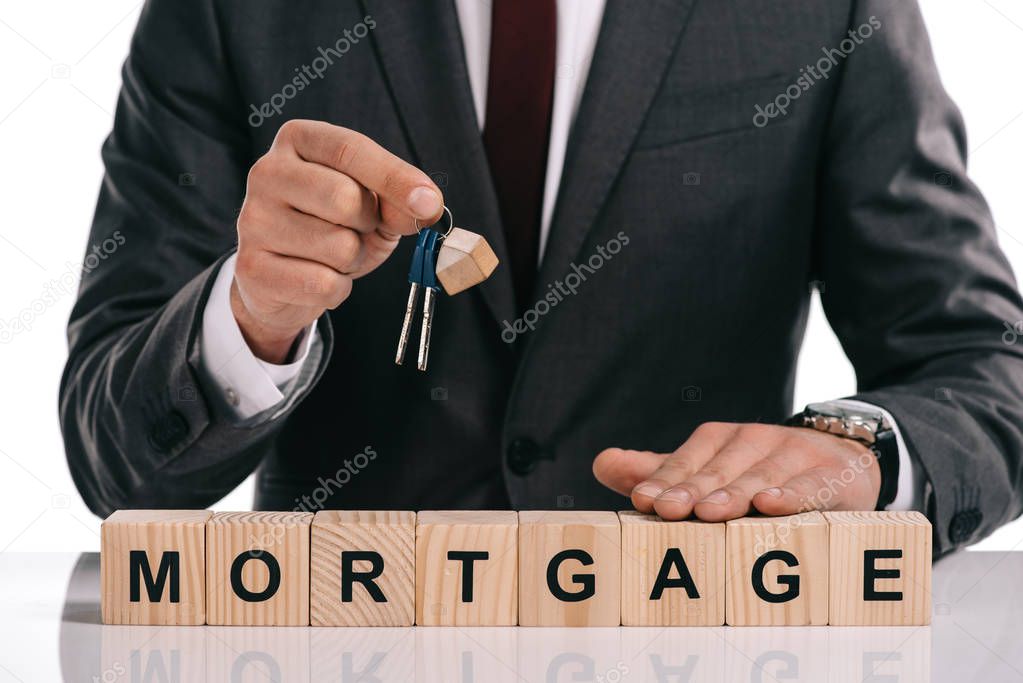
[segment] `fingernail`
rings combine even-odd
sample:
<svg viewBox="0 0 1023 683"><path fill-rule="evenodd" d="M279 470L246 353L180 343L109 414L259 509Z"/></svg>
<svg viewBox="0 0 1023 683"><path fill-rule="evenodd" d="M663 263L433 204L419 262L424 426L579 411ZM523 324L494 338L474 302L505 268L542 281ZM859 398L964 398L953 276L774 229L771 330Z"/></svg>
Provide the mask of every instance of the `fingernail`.
<svg viewBox="0 0 1023 683"><path fill-rule="evenodd" d="M730 493L725 490L719 489L706 496L700 502L716 504L724 504L730 501L731 497Z"/></svg>
<svg viewBox="0 0 1023 683"><path fill-rule="evenodd" d="M645 482L636 486L633 491L636 494L653 498L658 497L664 489L664 485L660 485L650 482Z"/></svg>
<svg viewBox="0 0 1023 683"><path fill-rule="evenodd" d="M772 497L778 498L782 497L783 493L781 489L777 487L772 487L759 491Z"/></svg>
<svg viewBox="0 0 1023 683"><path fill-rule="evenodd" d="M672 488L662 492L658 497L661 500L665 500L685 505L691 502L692 496L688 490L684 488Z"/></svg>
<svg viewBox="0 0 1023 683"><path fill-rule="evenodd" d="M422 219L429 219L436 215L441 211L442 207L440 198L436 192L427 187L417 187L410 194L407 201L408 210L416 217Z"/></svg>

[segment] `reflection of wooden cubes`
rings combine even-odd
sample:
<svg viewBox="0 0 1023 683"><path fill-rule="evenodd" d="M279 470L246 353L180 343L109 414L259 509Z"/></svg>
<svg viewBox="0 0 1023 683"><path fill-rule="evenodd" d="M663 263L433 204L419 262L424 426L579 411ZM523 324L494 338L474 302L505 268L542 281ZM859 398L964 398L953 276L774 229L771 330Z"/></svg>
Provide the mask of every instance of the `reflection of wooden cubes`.
<svg viewBox="0 0 1023 683"><path fill-rule="evenodd" d="M791 681L801 681L818 683L834 681L836 669L851 664L847 662L829 662L828 655L829 633L827 629L813 628L744 627L719 630L725 643L724 675L718 681L761 683L787 683ZM859 683L866 683L871 680L869 676L865 679L858 679ZM899 679L915 682L919 679Z"/></svg>
<svg viewBox="0 0 1023 683"><path fill-rule="evenodd" d="M616 626L620 624L621 558L621 527L617 515L612 512L584 511L524 511L519 513L519 623L523 626Z"/></svg>
<svg viewBox="0 0 1023 683"><path fill-rule="evenodd" d="M725 618L725 524L693 521L663 521L658 517L629 511L619 513L622 529L622 624L627 626L656 625L721 626Z"/></svg>
<svg viewBox="0 0 1023 683"><path fill-rule="evenodd" d="M475 625L515 625L517 618L518 567L516 562L518 514L513 511L422 511L417 514L416 539L416 624L429 626L444 625L470 626Z"/></svg>
<svg viewBox="0 0 1023 683"><path fill-rule="evenodd" d="M642 667L639 662L649 656L649 650L631 659L623 659L621 642L623 635L629 631L616 628L577 628L565 629L527 628L517 630L517 665L510 662L504 666L491 667L500 670L514 667L517 676L511 679L518 683L564 682L579 681L590 683L650 683L654 681L704 681L708 679L697 676L691 678L662 671L660 678L642 678L635 672ZM651 633L647 643L653 648L662 640ZM474 680L463 677L455 680Z"/></svg>
<svg viewBox="0 0 1023 683"><path fill-rule="evenodd" d="M415 532L415 513L392 511L331 511L316 512L311 531L311 592L310 599L311 623L315 626L411 626L414 618Z"/></svg>
<svg viewBox="0 0 1023 683"><path fill-rule="evenodd" d="M511 628L459 627L455 628L417 628L409 641L414 640L414 675L406 678L387 678L374 671L378 681L408 681L432 683L525 683L532 681L567 680L553 677L528 678L526 674L518 670L516 658L519 649L520 630Z"/></svg>
<svg viewBox="0 0 1023 683"><path fill-rule="evenodd" d="M309 577L311 512L226 512L214 514L207 524L207 621L211 625L309 625Z"/></svg>
<svg viewBox="0 0 1023 683"><path fill-rule="evenodd" d="M755 517L732 520L726 523L726 624L734 625L826 625L828 620L828 524L818 511L784 517Z"/></svg>
<svg viewBox="0 0 1023 683"><path fill-rule="evenodd" d="M437 277L447 294L452 295L479 284L489 277L498 264L498 259L489 244L481 235L458 228L454 228L442 242L437 259L436 270Z"/></svg>
<svg viewBox="0 0 1023 683"><path fill-rule="evenodd" d="M931 668L932 655L931 646L932 628L921 628L833 627L827 630L829 674L825 677L804 680L825 680L829 683L844 683L932 681ZM949 660L940 658L941 674L932 680L986 680L994 682L1001 679L993 671L985 678L966 675L967 671L973 671L973 658L962 651L958 651L951 667L946 664ZM963 642L966 647L975 646L974 652L979 653L983 651L979 644ZM974 613L983 620L989 615ZM953 581L963 578L948 574Z"/></svg>
<svg viewBox="0 0 1023 683"><path fill-rule="evenodd" d="M98 628L92 624L80 624L64 621L61 626L61 641L63 649L71 642L73 649L62 652L62 658L71 655L61 666L65 667L63 680L91 681L95 683L149 683L206 681L206 630L187 626L106 626ZM85 631L68 638L68 625L87 627ZM96 656L94 643L99 646L99 661L90 665L84 663Z"/></svg>
<svg viewBox="0 0 1023 683"><path fill-rule="evenodd" d="M368 683L391 681L414 682L417 655L414 630L404 627L378 627L374 628L310 628L310 679L295 678L295 682ZM418 631L435 631L439 629L418 629ZM443 633L449 633L449 629L443 629Z"/></svg>
<svg viewBox="0 0 1023 683"><path fill-rule="evenodd" d="M603 677L605 682L616 681L623 683L710 683L739 682L780 683L765 675L761 682L755 677L725 678L726 663L734 659L746 659L737 652L747 653L746 649L737 651L725 643L734 633L747 631L748 629L668 628L650 626L620 629L621 646L619 662L629 668L617 679L608 674ZM567 633L579 633L583 630L574 630Z"/></svg>
<svg viewBox="0 0 1023 683"><path fill-rule="evenodd" d="M310 636L317 631L306 628L254 628L208 627L204 632L206 644L205 650L206 668L205 677L201 679L170 678L166 681L186 683L197 681L245 683L302 682L321 679L311 679L311 661ZM163 679L140 678L129 680L149 683L163 683ZM335 681L340 677L335 673Z"/></svg>
<svg viewBox="0 0 1023 683"><path fill-rule="evenodd" d="M830 512L823 514L830 525L830 624L835 625L925 625L931 622L931 569L932 533L930 521L917 511L902 512Z"/></svg>
<svg viewBox="0 0 1023 683"><path fill-rule="evenodd" d="M205 525L212 513L207 511L163 510L119 510L109 516L101 525L101 602L102 619L104 624L197 625L205 624Z"/></svg>

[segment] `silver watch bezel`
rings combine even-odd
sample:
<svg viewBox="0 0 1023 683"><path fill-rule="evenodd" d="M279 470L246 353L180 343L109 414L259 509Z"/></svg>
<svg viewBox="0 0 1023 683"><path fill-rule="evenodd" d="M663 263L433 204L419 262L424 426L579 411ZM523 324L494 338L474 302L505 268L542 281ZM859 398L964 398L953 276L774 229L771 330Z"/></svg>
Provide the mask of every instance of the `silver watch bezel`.
<svg viewBox="0 0 1023 683"><path fill-rule="evenodd" d="M803 413L803 425L821 431L856 440L868 445L873 445L877 440L879 433L893 429L882 411L873 412L858 408L854 408L839 402L822 402L807 405Z"/></svg>

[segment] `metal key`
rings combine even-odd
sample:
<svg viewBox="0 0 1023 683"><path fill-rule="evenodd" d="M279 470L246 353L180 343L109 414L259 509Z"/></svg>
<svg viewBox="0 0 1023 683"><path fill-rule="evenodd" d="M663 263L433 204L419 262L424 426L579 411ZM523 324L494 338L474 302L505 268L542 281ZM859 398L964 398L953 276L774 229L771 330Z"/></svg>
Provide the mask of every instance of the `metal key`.
<svg viewBox="0 0 1023 683"><path fill-rule="evenodd" d="M410 288L395 361L399 365L403 364L411 328L412 317L416 309L420 287L425 290L423 316L417 361L417 368L421 371L425 371L427 366L435 303L435 296L440 287L436 274L436 264L440 241L442 236L434 230L427 228L419 232L408 277Z"/></svg>

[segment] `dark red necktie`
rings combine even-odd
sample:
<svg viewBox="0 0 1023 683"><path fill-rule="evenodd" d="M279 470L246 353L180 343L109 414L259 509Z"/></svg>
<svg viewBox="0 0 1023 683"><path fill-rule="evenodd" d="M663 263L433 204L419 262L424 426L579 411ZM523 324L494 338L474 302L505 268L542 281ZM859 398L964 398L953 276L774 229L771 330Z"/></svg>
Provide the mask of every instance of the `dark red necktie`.
<svg viewBox="0 0 1023 683"><path fill-rule="evenodd" d="M493 0L489 77L483 139L496 192L507 242L518 310L528 310L536 273L555 75L557 0Z"/></svg>

